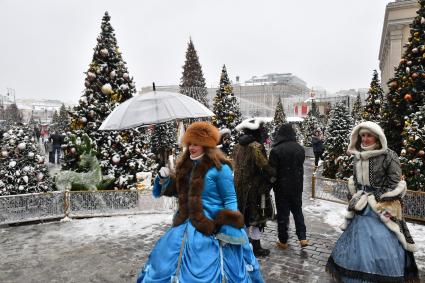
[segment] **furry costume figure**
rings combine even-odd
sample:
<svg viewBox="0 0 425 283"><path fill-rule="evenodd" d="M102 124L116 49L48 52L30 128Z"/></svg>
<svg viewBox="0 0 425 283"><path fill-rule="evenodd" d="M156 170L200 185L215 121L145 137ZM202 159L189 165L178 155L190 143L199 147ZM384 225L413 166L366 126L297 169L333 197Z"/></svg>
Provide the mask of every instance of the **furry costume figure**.
<svg viewBox="0 0 425 283"><path fill-rule="evenodd" d="M359 282L367 281L390 282L419 282L417 266L412 252L416 251L415 245L402 215L402 198L406 191L406 183L401 177L401 170L398 155L387 147L387 141L383 131L377 124L368 121L360 123L353 129L347 152L354 155L353 176L349 179L348 186L350 191L348 208L342 228L344 232L338 240L328 261L326 269L340 281ZM376 143L371 145L363 145L361 135L366 135L365 140L374 135Z"/></svg>
<svg viewBox="0 0 425 283"><path fill-rule="evenodd" d="M173 218L173 227L166 232L156 244L150 255L148 260L139 274L137 282L223 282L264 282L260 270L259 264L254 255L243 226L244 222L242 214L237 210L236 194L234 189L231 163L216 146L219 137L217 128L206 122L195 122L187 128L183 141L187 148L178 161L176 167L176 173L166 177L168 170L162 170L161 177L156 178L153 191L154 196L173 196L178 197L179 208ZM194 156L190 156L190 149L201 145L204 150Z"/></svg>
<svg viewBox="0 0 425 283"><path fill-rule="evenodd" d="M264 125L265 120L258 118L251 118L244 121L235 128L239 131L243 131L244 134L240 137L239 142L235 147L233 155L233 159L235 163L235 172L234 177L237 195L239 210L243 213L247 227L251 226L251 232L250 236L254 241L254 251L256 255L263 256L268 255L269 250L262 248L260 244L259 233L252 230L263 230L267 220L271 218L273 212L270 195L271 186L271 182L275 175L275 170L269 165L265 148L263 144L268 135Z"/></svg>

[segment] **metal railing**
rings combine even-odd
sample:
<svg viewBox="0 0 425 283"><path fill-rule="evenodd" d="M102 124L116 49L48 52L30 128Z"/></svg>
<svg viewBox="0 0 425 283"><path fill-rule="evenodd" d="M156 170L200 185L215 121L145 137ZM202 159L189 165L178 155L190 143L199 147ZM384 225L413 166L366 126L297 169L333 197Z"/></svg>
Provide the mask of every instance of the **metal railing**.
<svg viewBox="0 0 425 283"><path fill-rule="evenodd" d="M33 221L40 221L54 219L105 216L135 214L140 213L163 212L171 212L177 208L177 201L173 198L161 198L157 199L153 198L151 189L146 189L141 191L132 190L104 191L72 191L26 194L0 197L0 225Z"/></svg>
<svg viewBox="0 0 425 283"><path fill-rule="evenodd" d="M348 192L348 185L347 181L332 179L321 177L317 177L313 173L312 180L312 198L322 199L334 202L347 204L348 202L347 196ZM406 194L403 199L403 214L406 219L414 220L418 221L425 222L425 192L422 192L407 190Z"/></svg>

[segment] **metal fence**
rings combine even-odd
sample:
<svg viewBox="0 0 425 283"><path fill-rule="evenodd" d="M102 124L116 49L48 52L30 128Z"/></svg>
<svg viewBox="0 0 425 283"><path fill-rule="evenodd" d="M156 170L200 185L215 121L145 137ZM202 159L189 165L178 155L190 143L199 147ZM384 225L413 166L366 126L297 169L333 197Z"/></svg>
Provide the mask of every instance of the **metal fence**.
<svg viewBox="0 0 425 283"><path fill-rule="evenodd" d="M68 217L75 218L101 216L124 215L129 214L155 212L171 212L177 208L177 201L173 198L161 198L157 199L153 198L151 189L147 189L142 191L127 190L111 191L83 191L39 193L8 196L0 196L0 224L7 224L54 219L58 219Z"/></svg>
<svg viewBox="0 0 425 283"><path fill-rule="evenodd" d="M314 174L312 177L312 197L340 203L348 204L347 196L348 192L348 182L341 180L331 179L320 177L316 177ZM406 194L403 199L403 214L406 219L415 220L425 222L425 192L420 192L408 190Z"/></svg>

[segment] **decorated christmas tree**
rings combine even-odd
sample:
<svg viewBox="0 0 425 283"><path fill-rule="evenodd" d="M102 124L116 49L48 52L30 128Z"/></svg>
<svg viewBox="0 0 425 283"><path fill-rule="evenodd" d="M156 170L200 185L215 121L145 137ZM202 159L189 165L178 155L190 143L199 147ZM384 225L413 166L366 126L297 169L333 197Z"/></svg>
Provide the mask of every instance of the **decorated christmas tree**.
<svg viewBox="0 0 425 283"><path fill-rule="evenodd" d="M215 115L212 119L213 124L219 129L224 128L228 128L231 132L231 142L230 146L232 148L239 133L234 129L241 121L241 114L238 100L237 99L233 92L233 88L229 80L227 72L225 65L223 65L222 71L220 79L220 84L215 96L213 100L213 111Z"/></svg>
<svg viewBox="0 0 425 283"><path fill-rule="evenodd" d="M312 141L312 136L315 130L319 129L323 128L322 127L318 119L319 112L318 112L315 101L313 99L311 103L311 108L303 122L303 135L304 133L303 140L304 146L308 147L312 146L311 139Z"/></svg>
<svg viewBox="0 0 425 283"><path fill-rule="evenodd" d="M368 93L368 97L366 99L366 104L363 111L362 116L364 120L371 121L379 123L381 119L381 110L383 102L384 92L382 88L379 80L377 71L374 70L372 79Z"/></svg>
<svg viewBox="0 0 425 283"><path fill-rule="evenodd" d="M0 144L1 150L0 173L1 177L0 182L0 195L12 195L28 193L34 193L51 191L54 189L52 180L50 176L46 165L44 156L40 154L38 145L33 136L33 129L28 126L21 125L17 126L12 126L8 131L4 133Z"/></svg>
<svg viewBox="0 0 425 283"><path fill-rule="evenodd" d="M164 123L155 125L151 139L151 143L152 151L156 157L156 161L159 165L159 167L165 166L168 160L168 156L172 153L173 149L177 150L178 146L177 141L177 126L175 121L171 121Z"/></svg>
<svg viewBox="0 0 425 283"><path fill-rule="evenodd" d="M283 108L283 104L281 98L279 97L276 107L274 115L274 118L272 122L271 131L272 135L271 136L273 140L277 137L277 133L280 127L285 123L286 123L286 116Z"/></svg>
<svg viewBox="0 0 425 283"><path fill-rule="evenodd" d="M363 109L363 105L362 107L360 93L357 93L356 99L353 105L352 111L351 114L352 117L355 125L362 121Z"/></svg>
<svg viewBox="0 0 425 283"><path fill-rule="evenodd" d="M401 151L400 158L403 174L405 176L408 187L411 190L425 191L425 114L425 106L421 106L416 113L411 114L405 122L405 125L403 133L403 147Z"/></svg>
<svg viewBox="0 0 425 283"><path fill-rule="evenodd" d="M183 72L181 80L180 89L180 93L184 94L197 100L209 108L207 96L208 92L207 91L206 85L198 55L193 44L192 40L190 39L186 53L186 59L185 63L183 67Z"/></svg>
<svg viewBox="0 0 425 283"><path fill-rule="evenodd" d="M325 133L324 148L325 150L323 155L324 159L322 176L329 178L333 178L344 179L350 177L352 174L352 157L348 156L346 152L349 142L349 136L353 126L353 120L347 108L343 102L338 102L331 111L330 116Z"/></svg>
<svg viewBox="0 0 425 283"><path fill-rule="evenodd" d="M79 136L81 140L85 133L91 140L101 165L103 174L116 177L115 187L122 189L129 188L135 180L133 171L143 168L134 165L134 159L144 163L147 155L141 151L137 151L138 143L143 139L141 131L135 130L129 130L117 132L98 131L99 126L115 107L133 96L136 91L133 79L129 74L126 65L119 50L113 29L110 23L110 15L106 12L102 20L101 32L98 37L92 61L86 74L85 89L77 106L72 109L70 127L75 138L67 137L67 144L63 147L65 151L63 169L81 170L77 166L79 158L79 152L75 150ZM126 181L122 182L123 172L126 172Z"/></svg>
<svg viewBox="0 0 425 283"><path fill-rule="evenodd" d="M386 96L386 100L382 114L382 120L381 124L388 140L388 147L400 153L402 146L402 135L406 117L418 111L420 106L424 105L425 89L425 72L424 68L425 56L425 0L419 0L420 7L415 18L410 26L410 36L405 46L406 49L395 72L394 77L388 81L389 91Z"/></svg>

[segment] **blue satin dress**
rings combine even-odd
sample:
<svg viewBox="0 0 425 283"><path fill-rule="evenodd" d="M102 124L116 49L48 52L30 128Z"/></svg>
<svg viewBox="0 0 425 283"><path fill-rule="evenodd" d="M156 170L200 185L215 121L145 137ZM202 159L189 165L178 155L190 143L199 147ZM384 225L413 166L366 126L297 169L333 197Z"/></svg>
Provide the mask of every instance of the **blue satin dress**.
<svg viewBox="0 0 425 283"><path fill-rule="evenodd" d="M395 234L387 228L376 213L372 210L368 204L364 210L356 215L338 240L328 261L327 268L331 273L345 283L366 282L404 282L406 258L406 252L398 240Z"/></svg>
<svg viewBox="0 0 425 283"><path fill-rule="evenodd" d="M197 230L188 219L184 224L169 229L157 242L137 278L137 283L170 283L198 283L232 282L236 283L253 282L264 282L260 271L260 267L251 247L244 229L238 229L224 224L216 235L207 236ZM227 165L223 165L220 171L214 167L208 170L204 178L204 188L202 195L203 211L206 217L213 219L219 210L226 209L237 210L237 201L231 168ZM153 195L158 198L164 189L170 184L171 180L160 186L158 176L154 184Z"/></svg>

